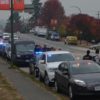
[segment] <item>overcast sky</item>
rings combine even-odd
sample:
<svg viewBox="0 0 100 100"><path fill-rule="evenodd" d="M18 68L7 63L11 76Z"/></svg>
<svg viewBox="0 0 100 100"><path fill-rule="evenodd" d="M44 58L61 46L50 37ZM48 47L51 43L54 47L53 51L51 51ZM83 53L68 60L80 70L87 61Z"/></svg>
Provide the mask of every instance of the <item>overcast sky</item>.
<svg viewBox="0 0 100 100"><path fill-rule="evenodd" d="M100 10L100 0L60 0L60 1L64 7L65 11L67 16L70 16L72 14L76 14L80 13L80 9L82 13L85 13L90 15L93 16L97 17L98 10L99 12ZM7 19L9 16L9 12L5 11L0 11L0 20L5 19ZM26 5L28 2L29 4L31 0L25 0ZM45 2L47 0L41 0L41 2Z"/></svg>

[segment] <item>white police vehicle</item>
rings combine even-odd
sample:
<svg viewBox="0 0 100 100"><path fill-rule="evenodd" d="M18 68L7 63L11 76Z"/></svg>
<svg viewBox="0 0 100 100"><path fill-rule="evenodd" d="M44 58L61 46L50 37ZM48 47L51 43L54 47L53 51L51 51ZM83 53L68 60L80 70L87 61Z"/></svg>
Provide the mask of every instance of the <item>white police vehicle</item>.
<svg viewBox="0 0 100 100"><path fill-rule="evenodd" d="M43 79L45 83L45 84L50 85L50 84L55 82L54 81L55 72L57 69L60 63L64 61L73 61L76 59L74 57L70 52L66 51L47 51L49 52L44 52L40 58L38 63L37 67L39 71L39 76L40 80Z"/></svg>

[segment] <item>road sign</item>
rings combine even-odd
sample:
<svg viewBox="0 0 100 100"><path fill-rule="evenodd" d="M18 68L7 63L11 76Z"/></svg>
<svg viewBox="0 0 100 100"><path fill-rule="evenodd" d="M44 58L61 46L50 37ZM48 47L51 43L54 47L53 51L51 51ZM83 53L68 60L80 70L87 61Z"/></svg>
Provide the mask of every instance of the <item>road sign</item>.
<svg viewBox="0 0 100 100"><path fill-rule="evenodd" d="M14 0L14 5L13 3L14 10L21 11L23 11L25 7L24 6L24 0Z"/></svg>
<svg viewBox="0 0 100 100"><path fill-rule="evenodd" d="M0 10L10 10L10 0L0 0Z"/></svg>

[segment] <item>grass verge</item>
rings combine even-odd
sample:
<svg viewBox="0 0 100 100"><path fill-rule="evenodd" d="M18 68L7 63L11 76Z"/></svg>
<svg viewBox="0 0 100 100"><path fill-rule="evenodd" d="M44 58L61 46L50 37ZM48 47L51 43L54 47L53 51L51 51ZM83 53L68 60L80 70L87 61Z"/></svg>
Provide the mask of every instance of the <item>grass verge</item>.
<svg viewBox="0 0 100 100"><path fill-rule="evenodd" d="M13 88L9 83L5 77L0 73L0 100L25 100L17 93L16 89Z"/></svg>

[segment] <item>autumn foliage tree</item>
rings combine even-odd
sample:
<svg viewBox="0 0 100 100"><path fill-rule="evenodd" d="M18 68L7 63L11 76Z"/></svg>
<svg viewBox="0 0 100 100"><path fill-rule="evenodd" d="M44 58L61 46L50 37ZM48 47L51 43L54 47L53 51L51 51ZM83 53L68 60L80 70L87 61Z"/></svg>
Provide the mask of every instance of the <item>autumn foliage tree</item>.
<svg viewBox="0 0 100 100"><path fill-rule="evenodd" d="M98 40L96 41L100 41L100 19L95 19L93 23L93 26L91 28L91 32L93 36Z"/></svg>
<svg viewBox="0 0 100 100"><path fill-rule="evenodd" d="M59 0L49 0L46 2L45 3L42 9L41 13L41 17L45 24L50 27L51 25L51 21L53 21L54 19L56 26L57 24L57 26L61 24L63 18L65 13L64 10L64 9Z"/></svg>
<svg viewBox="0 0 100 100"><path fill-rule="evenodd" d="M91 35L92 37L91 31L91 29L94 25L93 21L94 23L94 18L85 14L80 14L72 16L70 23L73 31L78 33L78 35L79 37L81 33L82 36L80 36L84 39L89 40L87 39L92 38Z"/></svg>

